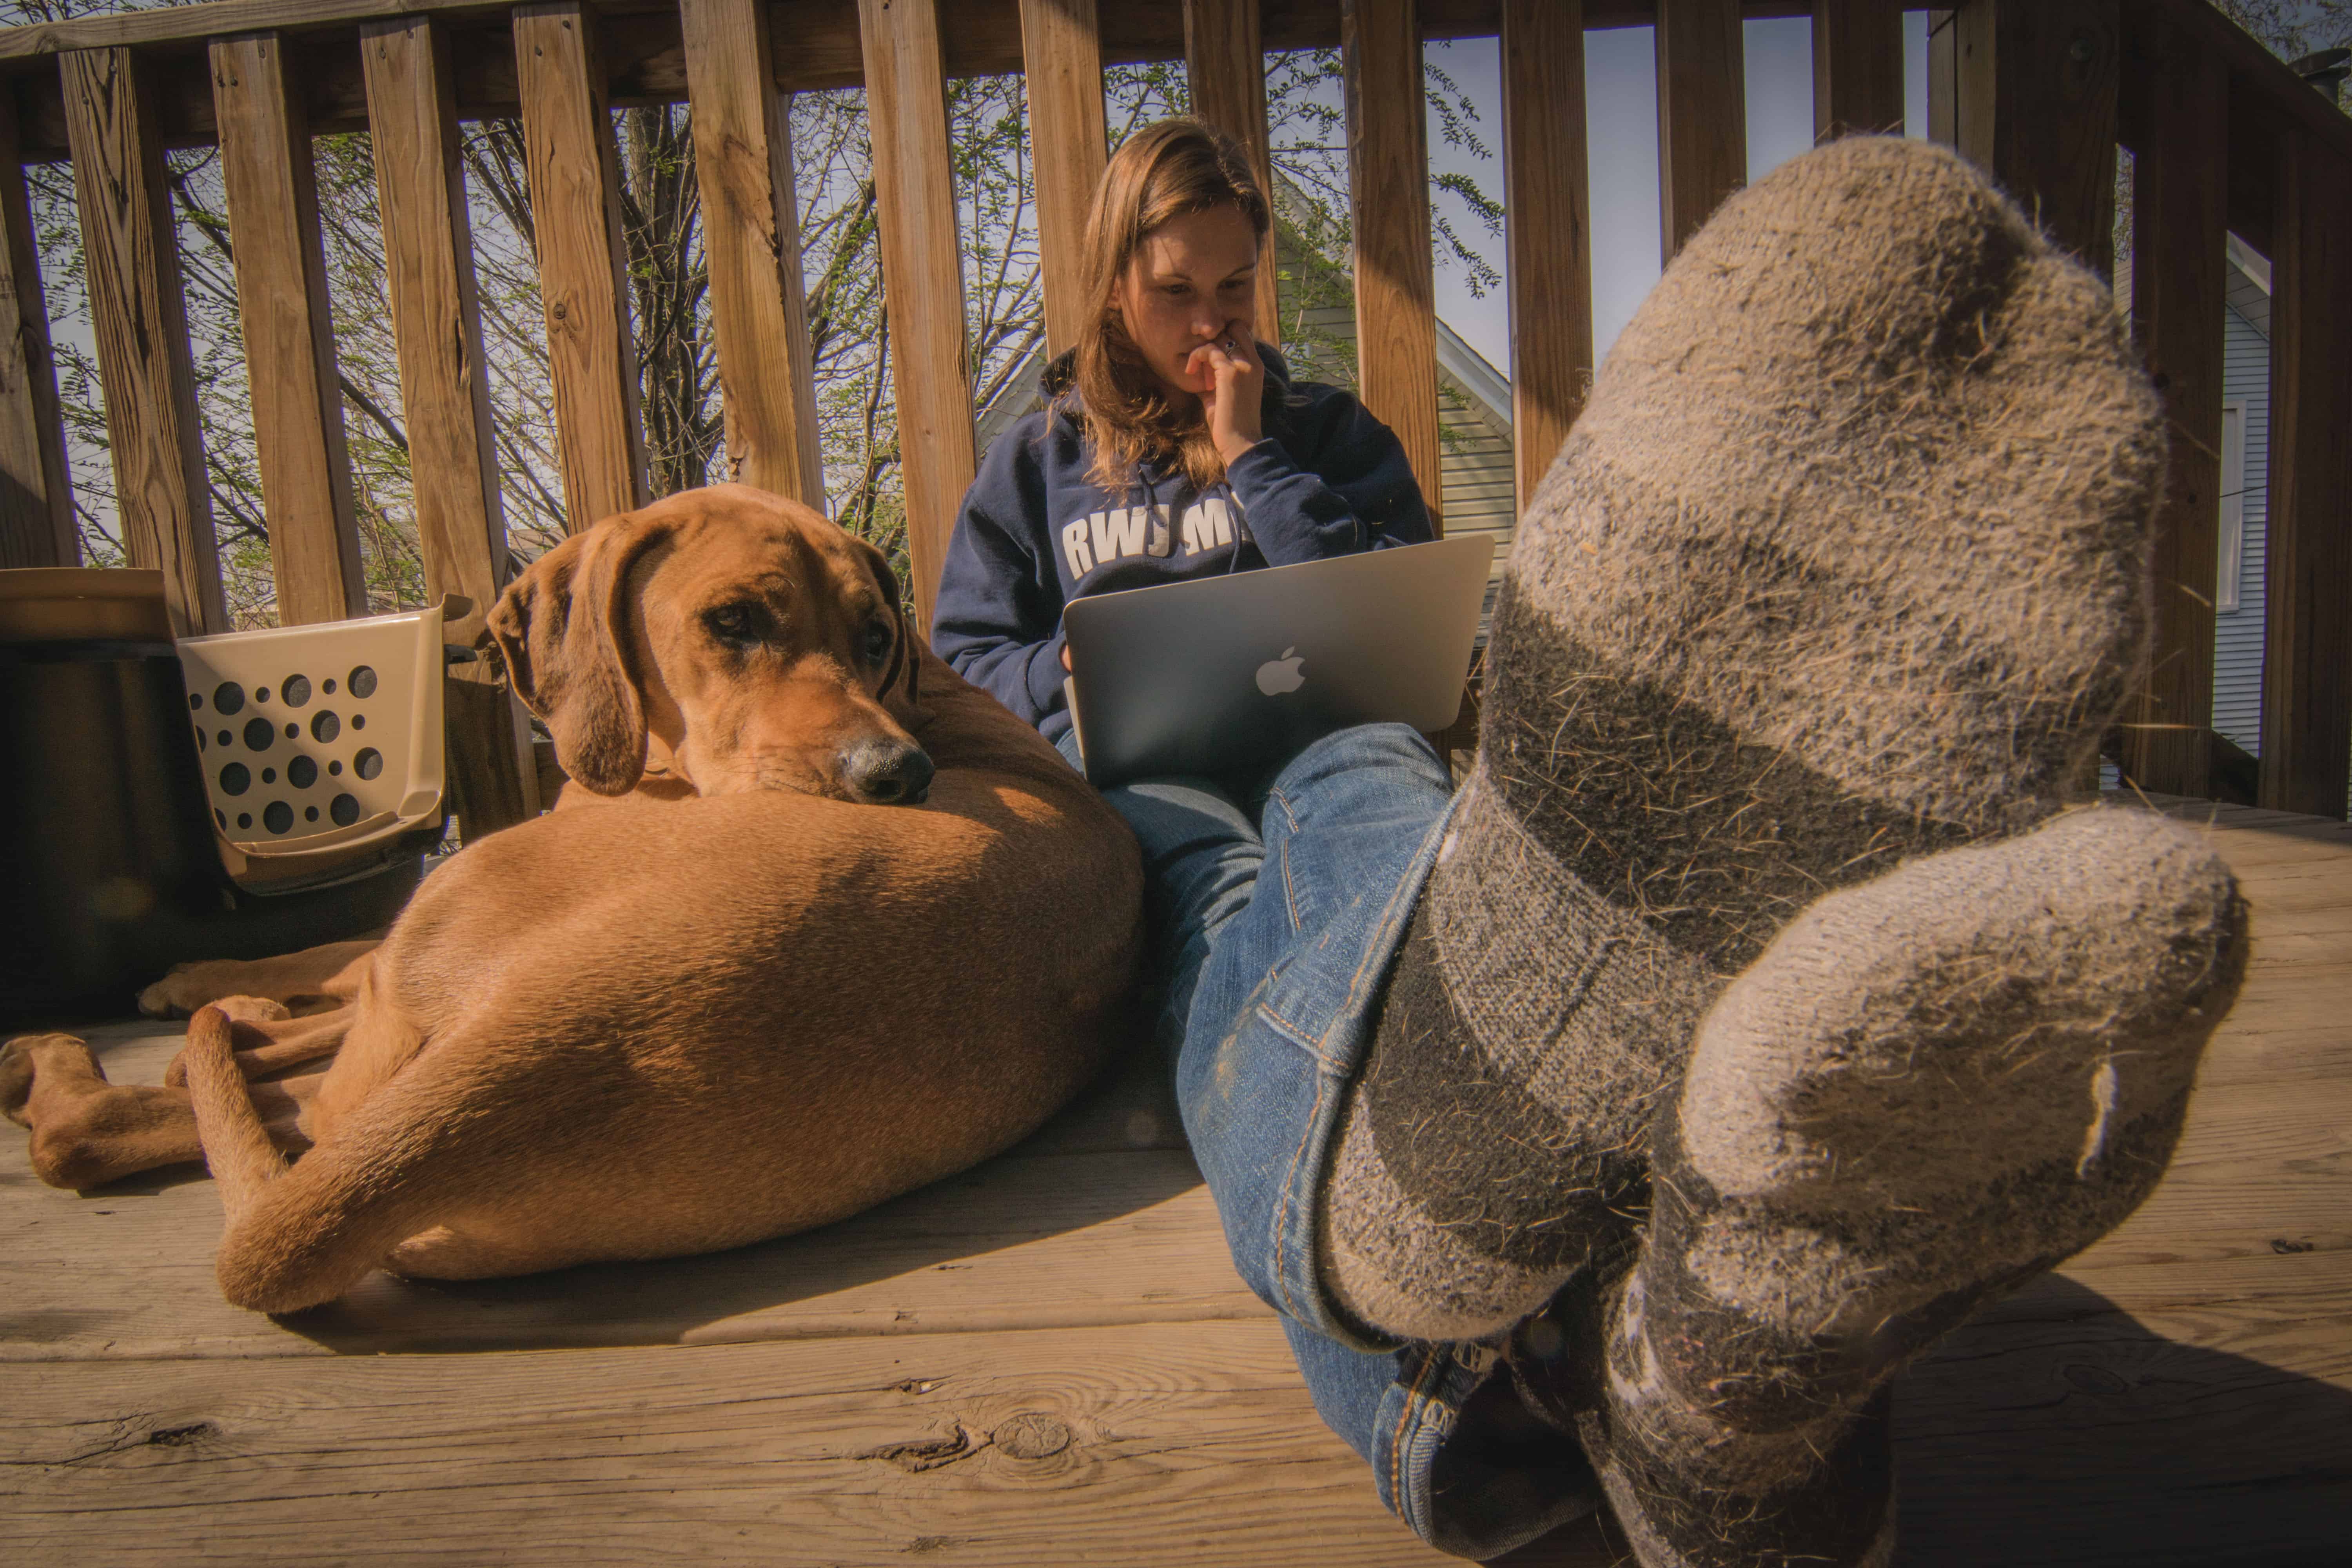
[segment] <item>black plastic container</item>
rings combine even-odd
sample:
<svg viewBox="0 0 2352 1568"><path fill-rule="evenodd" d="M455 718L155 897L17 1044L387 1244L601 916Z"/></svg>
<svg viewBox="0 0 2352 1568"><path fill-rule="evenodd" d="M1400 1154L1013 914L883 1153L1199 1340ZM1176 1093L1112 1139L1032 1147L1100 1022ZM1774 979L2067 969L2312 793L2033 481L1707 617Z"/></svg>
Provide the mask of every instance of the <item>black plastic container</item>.
<svg viewBox="0 0 2352 1568"><path fill-rule="evenodd" d="M351 879L305 891L259 897L237 888L222 866L187 718L189 707L178 658L168 640L59 638L0 643L0 1030L77 1018L131 1016L138 990L176 963L205 958L256 958L362 935L389 924L415 888L423 854L437 833L420 833Z"/></svg>

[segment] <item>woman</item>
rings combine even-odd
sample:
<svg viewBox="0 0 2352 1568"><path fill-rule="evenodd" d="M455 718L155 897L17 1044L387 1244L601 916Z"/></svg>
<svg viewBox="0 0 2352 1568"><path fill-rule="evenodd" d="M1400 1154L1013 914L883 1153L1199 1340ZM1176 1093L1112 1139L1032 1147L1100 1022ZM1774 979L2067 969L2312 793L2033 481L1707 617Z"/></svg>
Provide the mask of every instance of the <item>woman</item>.
<svg viewBox="0 0 2352 1568"><path fill-rule="evenodd" d="M1433 1545L1483 1559L1607 1501L1644 1564L1878 1563L1893 1550L1886 1387L1895 1370L1979 1304L2095 1240L2153 1188L2178 1132L2191 1073L2243 967L2244 921L2228 874L2191 835L2146 813L2056 811L2117 705L2144 628L2147 534L2164 454L2163 421L2104 290L1948 151L1874 136L1818 149L1734 199L1683 251L1624 333L1517 538L1495 614L1477 762L1461 795L1422 737L1393 724L1342 730L1255 780L1149 780L1106 792L1142 843L1180 1106L1240 1274L1280 1315L1319 1413L1370 1462L1381 1500ZM1286 384L1248 315L1267 206L1231 142L1179 121L1138 134L1111 159L1088 223L1095 323L1051 383L1055 404L996 443L962 510L937 600L939 651L1072 753L1059 615L1074 595L1424 540L1430 525L1394 437L1343 392Z"/></svg>
<svg viewBox="0 0 2352 1568"><path fill-rule="evenodd" d="M996 440L965 499L941 575L932 644L961 676L988 690L1079 763L1064 683L1070 662L1059 619L1071 598L1430 541L1428 510L1396 436L1344 389L1289 381L1280 356L1253 335L1257 270L1272 213L1238 145L1200 121L1178 118L1139 131L1110 160L1088 216L1087 289L1103 305L1092 330L1046 370L1047 404ZM1108 792L1144 842L1166 998L1160 1028L1171 1043L1181 1037L1192 988L1214 932L1246 902L1264 848L1255 826L1275 770L1250 778L1158 780ZM1370 731L1360 760L1387 766L1401 750L1443 796L1445 771L1421 738L1392 725Z"/></svg>
<svg viewBox="0 0 2352 1568"><path fill-rule="evenodd" d="M1253 336L1256 270L1271 213L1236 145L1196 121L1177 119L1147 128L1127 142L1107 170L1089 217L1087 289L1106 304L1093 330L1047 370L1048 405L995 442L964 503L940 585L933 643L952 666L1058 742L1071 728L1062 681L1068 665L1059 623L1062 605L1076 597L1430 540L1429 514L1397 438L1344 390L1288 381L1281 359Z"/></svg>

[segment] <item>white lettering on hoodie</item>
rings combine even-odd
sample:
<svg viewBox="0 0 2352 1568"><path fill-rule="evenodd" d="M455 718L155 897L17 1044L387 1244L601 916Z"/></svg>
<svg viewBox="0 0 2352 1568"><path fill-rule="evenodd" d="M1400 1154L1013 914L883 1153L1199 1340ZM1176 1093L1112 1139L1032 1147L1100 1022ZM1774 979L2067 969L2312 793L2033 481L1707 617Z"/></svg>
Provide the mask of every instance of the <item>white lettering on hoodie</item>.
<svg viewBox="0 0 2352 1568"><path fill-rule="evenodd" d="M1194 500L1181 514L1178 531L1171 531L1164 514L1157 508L1123 508L1092 513L1062 525L1059 533L1073 582L1117 560L1144 554L1169 556L1179 536L1184 553L1195 554L1235 544L1235 506L1223 495L1213 495Z"/></svg>

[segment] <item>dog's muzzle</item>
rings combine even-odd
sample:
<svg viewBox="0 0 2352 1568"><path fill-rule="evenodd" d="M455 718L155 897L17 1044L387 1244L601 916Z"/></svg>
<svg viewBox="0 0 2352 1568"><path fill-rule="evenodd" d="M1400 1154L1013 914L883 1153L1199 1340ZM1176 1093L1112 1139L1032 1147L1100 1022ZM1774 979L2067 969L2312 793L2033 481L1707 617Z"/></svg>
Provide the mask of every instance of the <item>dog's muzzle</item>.
<svg viewBox="0 0 2352 1568"><path fill-rule="evenodd" d="M865 802L882 805L915 805L923 803L936 771L930 757L919 746L880 739L868 741L844 751L841 757L841 776L847 788Z"/></svg>

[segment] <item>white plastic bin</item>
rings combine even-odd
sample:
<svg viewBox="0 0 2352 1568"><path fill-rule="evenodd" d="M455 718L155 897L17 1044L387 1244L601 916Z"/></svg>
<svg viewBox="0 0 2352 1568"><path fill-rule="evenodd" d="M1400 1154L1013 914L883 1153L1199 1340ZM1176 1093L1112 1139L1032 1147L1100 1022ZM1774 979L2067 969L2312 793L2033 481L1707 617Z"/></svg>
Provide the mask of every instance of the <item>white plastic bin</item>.
<svg viewBox="0 0 2352 1568"><path fill-rule="evenodd" d="M239 884L261 891L275 882L311 884L336 867L366 858L368 848L441 817L444 786L442 606L347 621L189 638L177 641L208 797L228 868Z"/></svg>

